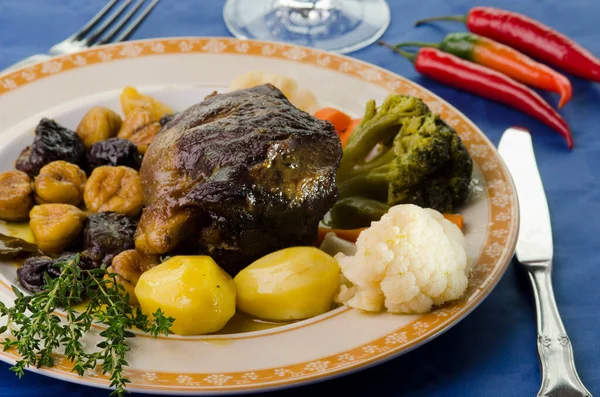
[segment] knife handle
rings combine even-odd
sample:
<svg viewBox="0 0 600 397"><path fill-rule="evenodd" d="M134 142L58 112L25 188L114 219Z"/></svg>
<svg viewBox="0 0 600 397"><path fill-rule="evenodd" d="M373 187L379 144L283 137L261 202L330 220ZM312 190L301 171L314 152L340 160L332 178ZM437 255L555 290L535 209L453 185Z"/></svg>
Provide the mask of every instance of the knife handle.
<svg viewBox="0 0 600 397"><path fill-rule="evenodd" d="M591 393L583 385L576 371L572 346L561 320L555 299L551 279L551 262L542 262L534 264L528 264L526 267L532 283L535 297L537 316L537 346L542 372L542 384L537 396L542 397L592 397Z"/></svg>

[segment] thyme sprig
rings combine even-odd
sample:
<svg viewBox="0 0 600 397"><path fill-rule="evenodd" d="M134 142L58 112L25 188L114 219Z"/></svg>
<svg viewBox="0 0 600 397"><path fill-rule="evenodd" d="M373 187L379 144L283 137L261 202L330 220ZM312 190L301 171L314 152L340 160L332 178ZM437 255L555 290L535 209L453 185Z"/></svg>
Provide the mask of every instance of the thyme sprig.
<svg viewBox="0 0 600 397"><path fill-rule="evenodd" d="M139 307L134 307L129 304L129 297L123 286L116 281L116 274L108 272L104 267L96 269L82 269L79 265L79 256L75 255L72 259L54 265L60 268L60 275L54 279L45 274L45 291L26 295L13 285L13 290L16 296L13 307L8 307L0 301L0 318L5 317L8 323L0 329L0 334L9 331L11 335L2 342L4 351L15 348L21 358L10 368L20 379L27 367L54 366L54 354L60 347L64 347L64 355L74 363L73 371L82 376L88 371L99 369L103 374L110 374L111 387L115 389L110 395L123 396L130 381L124 375L124 371L127 366L126 355L130 349L127 343L128 339L135 337L132 329L139 329L156 337L160 334L167 335L174 319L163 314L160 309L150 316L145 315ZM95 322L103 324L107 327L100 333L102 340L94 351L85 350L81 340ZM84 301L89 301L82 312L76 311L74 307ZM58 308L64 310L67 319L62 320L55 312Z"/></svg>

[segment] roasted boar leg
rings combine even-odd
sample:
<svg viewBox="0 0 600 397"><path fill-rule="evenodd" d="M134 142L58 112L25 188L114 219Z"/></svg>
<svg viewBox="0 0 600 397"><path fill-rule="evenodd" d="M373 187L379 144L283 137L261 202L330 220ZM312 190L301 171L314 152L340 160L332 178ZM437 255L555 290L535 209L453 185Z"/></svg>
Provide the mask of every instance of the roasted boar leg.
<svg viewBox="0 0 600 397"><path fill-rule="evenodd" d="M338 197L335 177L342 153L339 138L329 122L319 120L293 106L278 89L270 84L210 97L186 110L167 123L148 149L140 171L147 205L142 215L136 236L136 249L155 254L182 252L211 255L222 267L234 274L260 256L284 247L312 244L315 239L319 222Z"/></svg>

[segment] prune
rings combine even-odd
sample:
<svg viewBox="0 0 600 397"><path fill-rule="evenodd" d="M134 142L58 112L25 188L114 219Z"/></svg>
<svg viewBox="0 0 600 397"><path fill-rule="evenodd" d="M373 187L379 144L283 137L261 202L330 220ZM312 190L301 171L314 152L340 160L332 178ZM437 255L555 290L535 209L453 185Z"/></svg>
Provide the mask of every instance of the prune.
<svg viewBox="0 0 600 397"><path fill-rule="evenodd" d="M85 225L84 234L84 255L90 258L93 263L97 266L103 265L110 265L114 256L126 250L134 248L134 236L137 226L137 222L133 219L125 215L113 212L102 212L89 215Z"/></svg>
<svg viewBox="0 0 600 397"><path fill-rule="evenodd" d="M88 166L90 171L98 167L106 165L111 166L126 166L138 170L141 163L141 157L135 144L128 140L117 138L112 138L97 142L92 145L87 155Z"/></svg>
<svg viewBox="0 0 600 397"><path fill-rule="evenodd" d="M75 132L60 125L54 121L46 118L43 118L36 127L34 140L31 146L26 147L21 153L16 162L16 168L26 173L31 176L36 176L44 165L57 160L63 160L80 166L84 166L85 156L85 151L83 143L81 139Z"/></svg>
<svg viewBox="0 0 600 397"><path fill-rule="evenodd" d="M65 263L71 260L74 260L77 253L69 252L65 252L53 260L53 264ZM82 254L79 254L79 259L78 266L83 270L90 270L96 267L91 264L91 259Z"/></svg>
<svg viewBox="0 0 600 397"><path fill-rule="evenodd" d="M46 256L39 256L27 258L22 266L17 271L18 280L24 288L33 293L43 291L45 286L44 272L51 278L56 278L60 276L61 272L60 267L56 266L59 263L64 263L75 259L76 253L65 253L54 259ZM89 270L93 268L90 260L84 256L80 256L78 266L84 270Z"/></svg>
<svg viewBox="0 0 600 397"><path fill-rule="evenodd" d="M45 256L38 256L36 257L31 257L26 259L22 267L20 267L17 271L18 280L24 288L31 292L39 292L44 290L45 281L44 278L44 273L48 273L51 278L55 278L60 276L60 269L54 266L54 262L52 258Z"/></svg>

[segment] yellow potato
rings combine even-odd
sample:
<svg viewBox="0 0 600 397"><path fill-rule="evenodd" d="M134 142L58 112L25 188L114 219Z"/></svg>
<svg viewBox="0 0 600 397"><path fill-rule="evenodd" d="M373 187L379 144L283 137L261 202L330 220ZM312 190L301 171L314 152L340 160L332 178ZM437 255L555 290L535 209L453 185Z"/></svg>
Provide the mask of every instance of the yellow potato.
<svg viewBox="0 0 600 397"><path fill-rule="evenodd" d="M144 313L150 315L160 308L165 315L175 318L171 331L179 335L194 335L210 333L220 330L235 313L236 290L235 285L230 276L215 263L213 259L207 256L175 256L142 274L135 288L135 294Z"/></svg>
<svg viewBox="0 0 600 397"><path fill-rule="evenodd" d="M339 290L340 284L340 270L335 258L313 247L293 247L274 252L259 259L241 271L234 279L237 291L237 307L242 311L263 319L274 320L293 320L309 318L324 313L331 309L336 294Z"/></svg>

